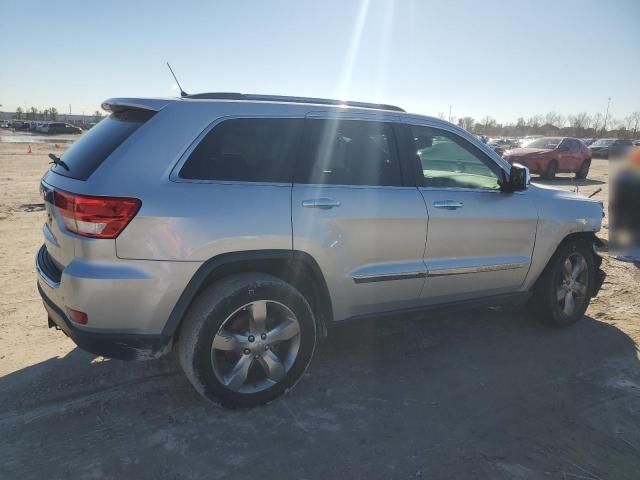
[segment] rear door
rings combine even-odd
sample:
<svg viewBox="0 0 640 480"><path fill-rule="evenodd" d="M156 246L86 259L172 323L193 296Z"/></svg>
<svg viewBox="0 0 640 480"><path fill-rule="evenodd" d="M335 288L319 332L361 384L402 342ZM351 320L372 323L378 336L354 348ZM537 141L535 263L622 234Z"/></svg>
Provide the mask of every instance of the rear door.
<svg viewBox="0 0 640 480"><path fill-rule="evenodd" d="M533 200L527 191L508 194L501 192L498 183L502 168L491 158L456 132L425 124L408 125L405 137L411 145L407 148L416 164L419 188L427 207L429 219L425 259L428 274L422 295L426 303L440 303L508 293L518 290L524 281L530 265L535 239L538 215Z"/></svg>
<svg viewBox="0 0 640 480"><path fill-rule="evenodd" d="M340 115L319 113L308 116L305 122L304 148L298 160L292 194L293 249L309 252L316 260L326 278L333 303L334 317L338 320L357 315L405 307L418 303L426 272L423 256L426 237L427 219L424 202L417 188L404 180L392 122L395 117L382 114L360 115Z"/></svg>

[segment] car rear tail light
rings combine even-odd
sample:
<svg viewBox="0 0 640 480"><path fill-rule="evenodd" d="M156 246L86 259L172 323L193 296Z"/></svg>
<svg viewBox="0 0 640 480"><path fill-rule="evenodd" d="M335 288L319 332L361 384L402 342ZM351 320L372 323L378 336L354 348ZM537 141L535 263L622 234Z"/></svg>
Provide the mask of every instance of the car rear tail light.
<svg viewBox="0 0 640 480"><path fill-rule="evenodd" d="M88 315L84 312L83 312L67 307L67 311L71 320L76 323L80 324L85 325L88 323Z"/></svg>
<svg viewBox="0 0 640 480"><path fill-rule="evenodd" d="M136 215L141 205L141 201L135 198L91 196L79 195L63 191L57 190L54 193L54 204L58 209L62 217L65 227L69 230L79 235L92 238L112 239L116 238Z"/></svg>

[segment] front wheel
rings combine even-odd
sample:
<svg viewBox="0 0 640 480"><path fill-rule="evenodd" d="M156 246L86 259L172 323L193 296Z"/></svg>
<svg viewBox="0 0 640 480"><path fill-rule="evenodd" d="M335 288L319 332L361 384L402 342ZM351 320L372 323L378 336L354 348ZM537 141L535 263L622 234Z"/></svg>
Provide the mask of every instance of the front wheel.
<svg viewBox="0 0 640 480"><path fill-rule="evenodd" d="M301 293L288 283L269 275L258 273L236 274L215 283L200 293L188 311L177 342L178 358L185 373L195 388L206 398L214 403L229 407L247 407L267 403L289 390L300 379L310 362L316 343L316 332L314 316L308 303Z"/></svg>
<svg viewBox="0 0 640 480"><path fill-rule="evenodd" d="M576 174L576 178L581 179L585 179L587 178L590 167L590 163L591 163L590 159L585 159L582 164L580 168Z"/></svg>
<svg viewBox="0 0 640 480"><path fill-rule="evenodd" d="M558 164L556 160L551 160L547 166L542 176L546 179L550 180L555 178L558 168Z"/></svg>
<svg viewBox="0 0 640 480"><path fill-rule="evenodd" d="M595 281L596 269L593 250L587 242L580 240L571 240L562 244L553 256L537 283L529 303L530 310L539 321L558 327L570 326L583 316L589 304Z"/></svg>

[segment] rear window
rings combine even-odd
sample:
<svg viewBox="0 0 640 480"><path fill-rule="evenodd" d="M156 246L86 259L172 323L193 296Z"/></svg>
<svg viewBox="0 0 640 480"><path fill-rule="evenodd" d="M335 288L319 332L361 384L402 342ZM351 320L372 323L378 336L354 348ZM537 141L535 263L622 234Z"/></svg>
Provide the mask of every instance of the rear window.
<svg viewBox="0 0 640 480"><path fill-rule="evenodd" d="M353 120L328 120L315 119L306 121L305 151L296 174L296 183L371 186L402 186L402 181L399 160L396 154L395 141L391 125L387 123Z"/></svg>
<svg viewBox="0 0 640 480"><path fill-rule="evenodd" d="M282 183L292 183L294 157L299 141L302 119L252 118L241 118L223 121L212 129L192 152L182 168L179 175L182 179L201 180Z"/></svg>
<svg viewBox="0 0 640 480"><path fill-rule="evenodd" d="M65 164L69 167L68 171L61 165L53 165L52 170L59 174L76 179L85 180L91 175L110 154L143 124L153 116L155 112L137 109L131 109L115 113L104 119L74 143L61 157Z"/></svg>

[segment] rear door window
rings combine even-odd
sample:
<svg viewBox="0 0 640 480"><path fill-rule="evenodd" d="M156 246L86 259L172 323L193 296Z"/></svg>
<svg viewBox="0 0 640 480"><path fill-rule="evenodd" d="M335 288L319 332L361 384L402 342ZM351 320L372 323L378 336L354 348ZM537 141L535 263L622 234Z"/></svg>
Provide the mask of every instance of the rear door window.
<svg viewBox="0 0 640 480"><path fill-rule="evenodd" d="M179 178L195 180L256 182L275 183L292 183L294 159L300 138L303 119L277 118L239 118L226 120L214 127L202 140L189 156L179 174Z"/></svg>
<svg viewBox="0 0 640 480"><path fill-rule="evenodd" d="M156 113L139 109L128 109L111 115L101 121L79 139L63 154L61 158L70 170L65 169L62 165L57 164L52 167L53 171L61 175L85 181L102 163L108 156L142 125Z"/></svg>
<svg viewBox="0 0 640 480"><path fill-rule="evenodd" d="M315 184L386 186L402 186L401 170L392 127L390 123L354 120L329 120L311 119L306 121L304 141L305 146L296 174L296 183Z"/></svg>

